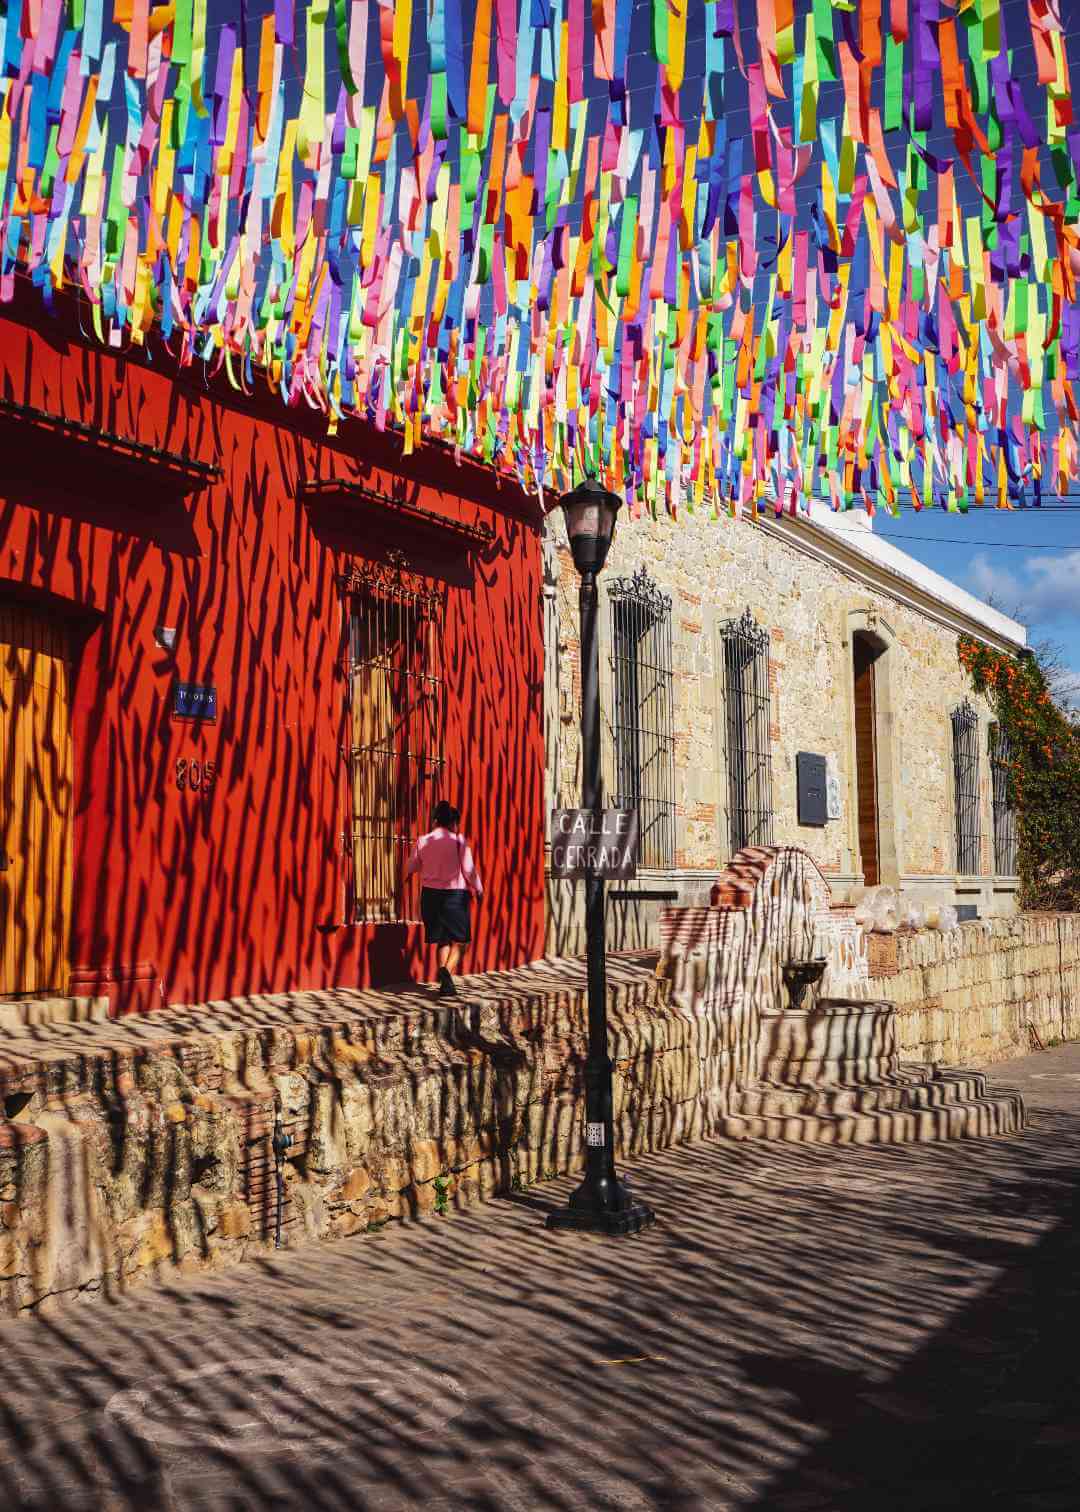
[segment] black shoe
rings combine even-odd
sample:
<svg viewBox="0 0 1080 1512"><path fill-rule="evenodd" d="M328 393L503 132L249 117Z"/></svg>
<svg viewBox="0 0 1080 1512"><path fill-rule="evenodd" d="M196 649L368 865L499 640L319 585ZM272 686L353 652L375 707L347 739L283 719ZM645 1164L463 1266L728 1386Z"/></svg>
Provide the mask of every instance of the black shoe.
<svg viewBox="0 0 1080 1512"><path fill-rule="evenodd" d="M437 995L442 997L457 996L457 989L452 976L448 969L444 967L439 969L439 987Z"/></svg>

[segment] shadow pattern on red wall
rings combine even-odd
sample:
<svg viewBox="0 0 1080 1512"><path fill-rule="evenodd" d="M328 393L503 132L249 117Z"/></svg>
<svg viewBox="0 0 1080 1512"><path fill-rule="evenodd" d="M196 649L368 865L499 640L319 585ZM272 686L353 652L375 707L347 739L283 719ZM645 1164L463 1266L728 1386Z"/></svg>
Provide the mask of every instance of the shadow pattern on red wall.
<svg viewBox="0 0 1080 1512"><path fill-rule="evenodd" d="M108 992L117 1009L339 983L382 984L428 968L417 924L370 925L347 918L346 615L339 577L354 563L404 551L410 569L442 592L446 705L444 794L460 805L486 885L469 966L505 968L541 954L543 937L542 630L538 518L518 489L433 447L406 459L399 437L354 423L332 440L321 414L282 415L273 402L201 386L144 357L116 356L17 315L0 321L0 396L218 466L221 477L205 486L180 485L165 467L118 465L93 444L54 442L34 427L4 423L14 437L0 490L0 595L69 617L75 658L72 722L75 782L72 989ZM481 547L410 526L366 499L303 499L304 484L345 478L442 516L491 530ZM184 722L172 710L178 680L216 688L216 721Z"/></svg>

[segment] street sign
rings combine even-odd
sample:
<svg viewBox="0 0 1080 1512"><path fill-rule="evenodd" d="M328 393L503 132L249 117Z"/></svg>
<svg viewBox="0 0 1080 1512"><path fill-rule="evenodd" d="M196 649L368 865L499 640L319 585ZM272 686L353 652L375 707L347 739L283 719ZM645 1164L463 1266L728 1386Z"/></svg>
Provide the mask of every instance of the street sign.
<svg viewBox="0 0 1080 1512"><path fill-rule="evenodd" d="M597 812L581 809L552 810L551 821L551 873L553 877L576 880L585 878L590 873L606 880L631 880L636 877L639 845L639 823L637 809L608 809Z"/></svg>

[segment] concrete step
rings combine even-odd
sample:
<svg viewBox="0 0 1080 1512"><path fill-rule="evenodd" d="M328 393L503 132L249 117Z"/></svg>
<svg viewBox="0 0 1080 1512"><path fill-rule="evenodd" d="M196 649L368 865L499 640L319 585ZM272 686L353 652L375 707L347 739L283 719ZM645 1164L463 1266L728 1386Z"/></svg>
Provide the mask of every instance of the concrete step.
<svg viewBox="0 0 1080 1512"><path fill-rule="evenodd" d="M953 1072L931 1079L900 1078L875 1085L816 1087L792 1087L785 1085L761 1084L735 1096L732 1110L742 1116L795 1117L916 1109L949 1105L978 1099L986 1094L987 1082L982 1074Z"/></svg>
<svg viewBox="0 0 1080 1512"><path fill-rule="evenodd" d="M824 1085L829 1086L871 1085L891 1078L899 1070L899 1060L894 1054L884 1056L818 1059L807 1057L789 1059L782 1056L767 1056L763 1058L761 1072L764 1080L779 1086Z"/></svg>
<svg viewBox="0 0 1080 1512"><path fill-rule="evenodd" d="M1023 1101L1018 1093L1003 1092L993 1095L927 1107L874 1109L863 1112L823 1113L784 1116L732 1114L722 1121L720 1133L732 1139L759 1139L820 1144L893 1144L933 1142L947 1139L974 1138L1018 1132L1024 1125Z"/></svg>
<svg viewBox="0 0 1080 1512"><path fill-rule="evenodd" d="M109 1001L107 997L57 997L0 1000L0 1031L47 1025L103 1022L108 1019Z"/></svg>

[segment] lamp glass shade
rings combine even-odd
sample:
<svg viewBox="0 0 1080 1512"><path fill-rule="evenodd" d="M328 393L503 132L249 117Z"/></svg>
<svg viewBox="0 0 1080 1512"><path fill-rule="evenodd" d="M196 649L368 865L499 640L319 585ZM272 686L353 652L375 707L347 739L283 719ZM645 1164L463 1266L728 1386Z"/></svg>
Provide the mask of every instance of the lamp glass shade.
<svg viewBox="0 0 1080 1512"><path fill-rule="evenodd" d="M618 495L611 493L594 480L588 479L560 500L564 514L569 541L575 564L579 574L600 572L607 558L621 501Z"/></svg>

